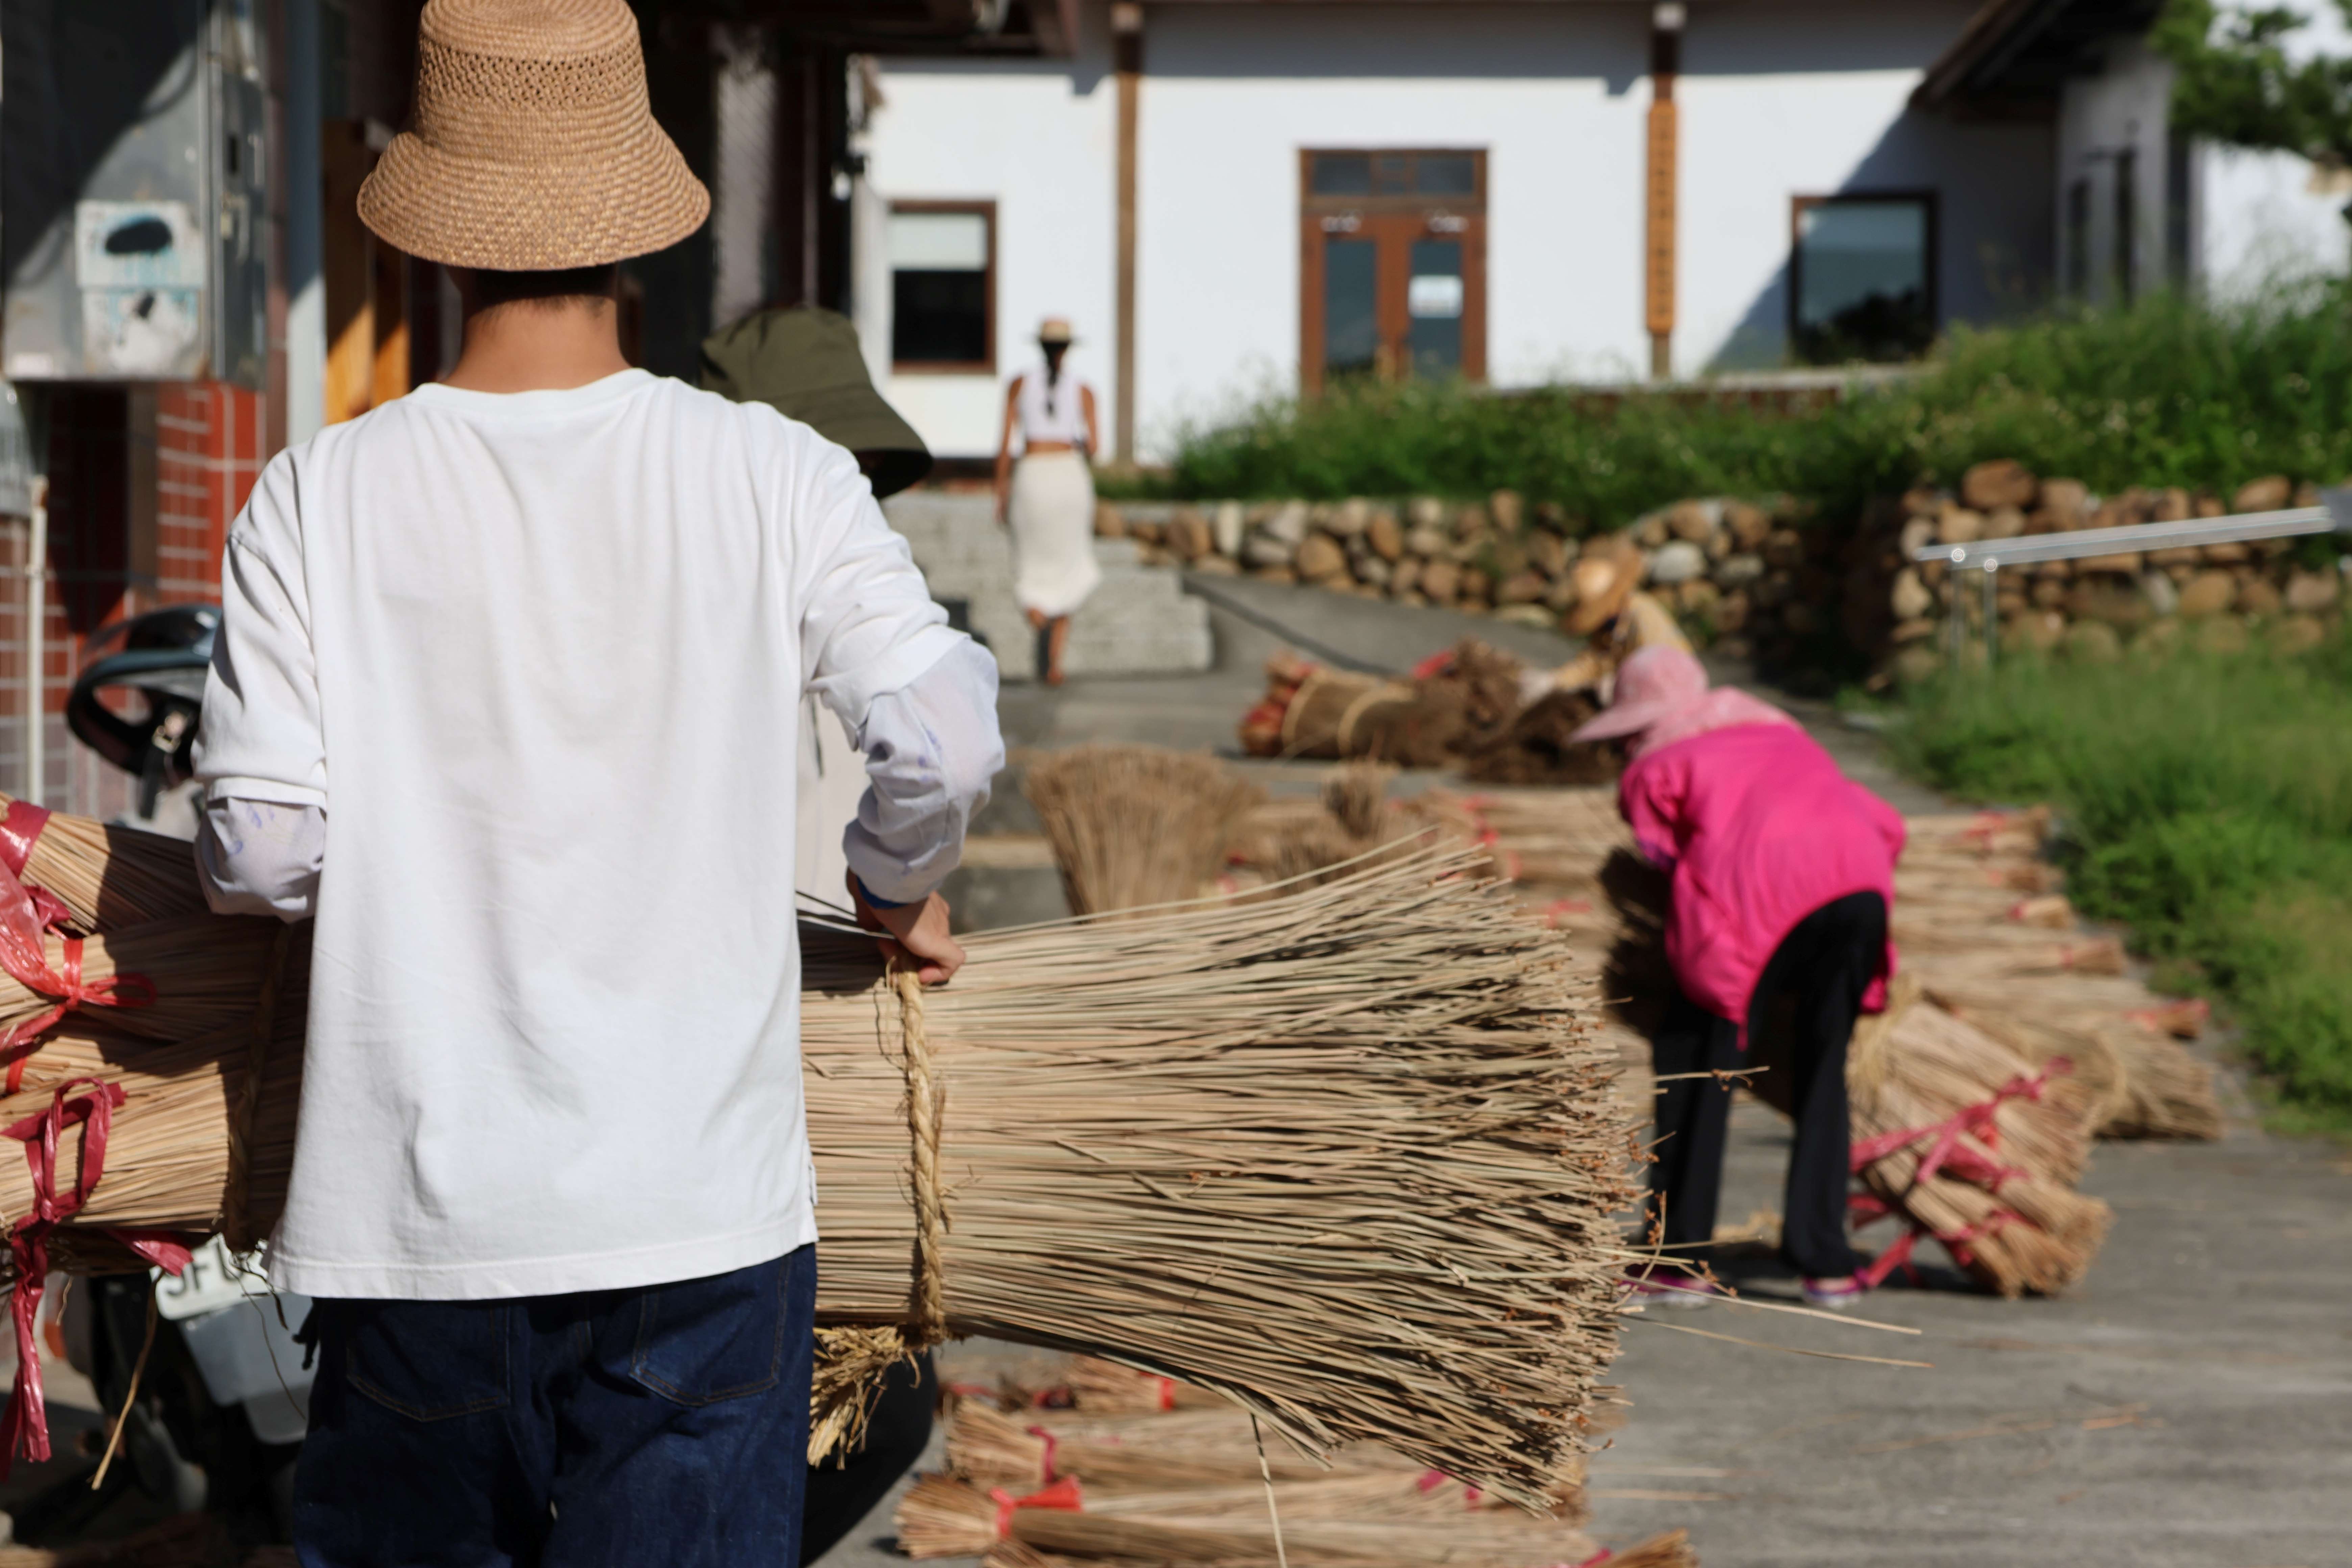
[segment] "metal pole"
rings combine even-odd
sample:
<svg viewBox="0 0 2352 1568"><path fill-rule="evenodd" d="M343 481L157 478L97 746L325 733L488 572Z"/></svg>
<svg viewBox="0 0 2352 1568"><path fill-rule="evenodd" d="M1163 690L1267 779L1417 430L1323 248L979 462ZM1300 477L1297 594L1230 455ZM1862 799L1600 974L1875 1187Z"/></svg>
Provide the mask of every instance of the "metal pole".
<svg viewBox="0 0 2352 1568"><path fill-rule="evenodd" d="M26 782L24 797L36 806L44 804L46 763L45 663L46 570L47 549L47 476L44 472L32 477L26 564L26 627L27 721L26 737Z"/></svg>
<svg viewBox="0 0 2352 1568"><path fill-rule="evenodd" d="M1987 671L1991 671L1996 660L1999 627L1997 589L1998 557L1987 556L1982 564L1982 608Z"/></svg>
<svg viewBox="0 0 2352 1568"><path fill-rule="evenodd" d="M1960 584L1959 570L1967 553L1964 548L1956 546L1950 552L1950 563L1948 572L1948 610L1947 634L1948 652L1952 668L1957 672L1961 667L1966 641L1965 611Z"/></svg>

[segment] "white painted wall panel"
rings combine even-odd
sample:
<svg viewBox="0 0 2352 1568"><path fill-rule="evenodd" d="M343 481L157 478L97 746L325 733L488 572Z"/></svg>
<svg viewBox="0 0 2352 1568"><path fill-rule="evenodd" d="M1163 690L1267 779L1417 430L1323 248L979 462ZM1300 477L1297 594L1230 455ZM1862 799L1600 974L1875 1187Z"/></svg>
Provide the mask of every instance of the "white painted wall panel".
<svg viewBox="0 0 2352 1568"><path fill-rule="evenodd" d="M1682 137L1680 311L1674 362L1678 374L1780 365L1787 347L1789 254L1794 197L1879 191L1934 191L1938 211L1937 295L1942 317L1983 321L2041 296L2049 282L2051 134L2042 127L1957 121L1908 112L1907 101L1926 66L1948 45L1975 6L1975 0L1890 5L1882 0L1817 0L1813 2L1697 10L1685 37L1678 93Z"/></svg>
<svg viewBox="0 0 2352 1568"><path fill-rule="evenodd" d="M1116 93L1102 6L1088 7L1078 58L1073 61L885 58L879 69L884 106L873 113L868 129L868 177L878 195L891 200L992 199L997 202L997 378L978 396L972 377L892 376L884 390L940 457L992 456L999 427L1003 384L1039 359L1033 337L1039 321L1049 314L1069 316L1081 340L1067 363L1104 397L1104 420L1115 356Z"/></svg>
<svg viewBox="0 0 2352 1568"><path fill-rule="evenodd" d="M1641 279L1644 120L1650 99L1646 5L1151 5L1139 140L1138 428L1146 458L1165 455L1184 423L1218 418L1252 395L1295 387L1300 328L1297 153L1308 147L1477 147L1488 153L1487 367L1496 384L1633 376L1647 367ZM1955 37L1975 0L1779 0L1693 8L1683 79L1679 372L1779 362L1784 347L1790 197L1858 188L1934 187L1941 198L1940 297L1947 314L1982 318L2045 284L2053 211L2049 130L1913 116L1906 101L1921 71ZM1114 359L1115 109L1104 5L1093 3L1076 62L886 60L870 142L875 188L896 198L992 197L999 202L1000 380L1027 363L1026 333L1043 313L1069 313L1085 341L1073 362L1108 400ZM901 376L889 388L942 454L975 455L993 448L994 404Z"/></svg>

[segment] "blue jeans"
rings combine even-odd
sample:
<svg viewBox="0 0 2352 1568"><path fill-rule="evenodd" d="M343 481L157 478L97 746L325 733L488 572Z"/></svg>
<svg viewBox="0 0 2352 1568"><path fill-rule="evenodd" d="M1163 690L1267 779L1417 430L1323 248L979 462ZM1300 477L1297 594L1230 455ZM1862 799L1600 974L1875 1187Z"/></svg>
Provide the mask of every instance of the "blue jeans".
<svg viewBox="0 0 2352 1568"><path fill-rule="evenodd" d="M319 1300L313 1327L321 1358L295 1483L294 1535L302 1568L581 1568L660 1563L668 1568L797 1568L805 1468L816 1268L814 1246L779 1259L710 1278L635 1289L486 1301Z"/></svg>

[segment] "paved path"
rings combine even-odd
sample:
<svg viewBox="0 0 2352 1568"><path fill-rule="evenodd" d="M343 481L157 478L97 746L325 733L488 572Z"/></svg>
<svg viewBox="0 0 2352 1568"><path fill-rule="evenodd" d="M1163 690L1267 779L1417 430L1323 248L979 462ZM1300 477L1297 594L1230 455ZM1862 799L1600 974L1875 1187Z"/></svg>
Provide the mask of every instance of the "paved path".
<svg viewBox="0 0 2352 1568"><path fill-rule="evenodd" d="M2009 1302L1965 1292L1949 1268L1929 1269L1927 1289L1892 1289L1870 1300L1867 1316L1923 1330L1915 1339L1724 1305L1657 1315L1666 1323L1798 1347L1933 1362L1929 1370L1818 1360L1724 1343L1641 1322L1629 1324L1616 1373L1635 1405L1629 1425L1594 1462L1595 1535L1617 1542L1685 1524L1708 1568L1813 1568L1849 1563L1927 1568L2042 1563L2080 1568L2337 1568L2352 1560L2352 1153L2263 1134L2239 1102L2228 1136L2218 1144L2103 1143L2084 1185L2117 1209L2113 1235L2086 1282L2063 1300ZM1258 667L1278 638L1247 618L1219 611L1220 668L1194 678L1099 681L1007 692L1003 714L1014 744L1054 747L1096 739L1231 749L1234 723L1263 689ZM1352 658L1399 668L1471 630L1537 658L1568 651L1557 638L1461 616L1254 583L1214 584L1250 609ZM1746 1101L1736 1117L1722 1211L1728 1221L1778 1205L1788 1135L1778 1115ZM1886 771L1870 742L1818 704L1791 704L1849 768L1908 810L1933 809L1935 797ZM889 1562L887 1505L825 1560L828 1568L870 1568ZM1767 1258L1732 1268L1758 1300L1793 1300L1794 1279ZM984 829L1034 830L1013 790L1005 790ZM1259 769L1277 788L1311 788L1321 765Z"/></svg>

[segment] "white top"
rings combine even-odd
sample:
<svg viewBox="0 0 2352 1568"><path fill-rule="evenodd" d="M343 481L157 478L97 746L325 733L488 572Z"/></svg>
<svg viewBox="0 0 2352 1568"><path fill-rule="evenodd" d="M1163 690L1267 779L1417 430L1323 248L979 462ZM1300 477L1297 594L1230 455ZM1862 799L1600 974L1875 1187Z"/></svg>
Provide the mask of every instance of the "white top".
<svg viewBox="0 0 2352 1568"><path fill-rule="evenodd" d="M1086 384L1065 367L1057 383L1048 389L1046 368L1042 363L1023 374L1018 390L1016 414L1024 448L1042 441L1059 442L1083 448L1090 445L1083 402Z"/></svg>
<svg viewBox="0 0 2352 1568"><path fill-rule="evenodd" d="M840 910L848 901L845 873L854 866L869 896L906 904L924 898L957 862L970 818L989 799L991 780L1005 760L994 718L999 667L979 645L964 640L900 691L878 696L869 709L862 733L854 735L814 697L804 699L801 710L794 890ZM271 915L289 922L313 918L328 831L325 808L220 795L206 800L197 824L196 856L206 900L215 914Z"/></svg>
<svg viewBox="0 0 2352 1568"><path fill-rule="evenodd" d="M468 1300L616 1288L709 1275L776 1257L815 1237L798 1049L798 957L793 917L796 705L805 687L858 728L880 694L901 690L966 640L950 629L847 453L771 410L629 371L581 388L500 396L429 385L278 457L230 533L221 626L196 759L209 797L320 808L330 826L319 880L309 1037L291 1190L270 1256L276 1283L311 1295ZM934 748L948 795L969 796L980 760Z"/></svg>

